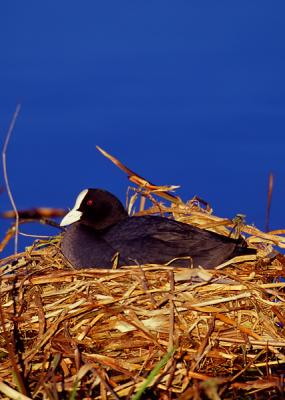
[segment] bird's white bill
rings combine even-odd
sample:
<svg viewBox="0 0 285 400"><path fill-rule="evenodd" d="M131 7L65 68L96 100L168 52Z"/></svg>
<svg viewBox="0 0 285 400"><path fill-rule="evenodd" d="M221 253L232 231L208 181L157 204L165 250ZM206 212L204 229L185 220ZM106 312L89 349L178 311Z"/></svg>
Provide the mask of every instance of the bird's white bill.
<svg viewBox="0 0 285 400"><path fill-rule="evenodd" d="M84 198L88 192L88 189L84 189L86 190L81 191L77 197L74 207L68 212L62 220L60 224L60 226L66 226L78 221L79 221L82 215L82 212L77 209L79 209Z"/></svg>
<svg viewBox="0 0 285 400"><path fill-rule="evenodd" d="M75 209L73 209L69 211L62 220L60 224L60 226L66 226L78 221L79 221L82 215L82 212Z"/></svg>

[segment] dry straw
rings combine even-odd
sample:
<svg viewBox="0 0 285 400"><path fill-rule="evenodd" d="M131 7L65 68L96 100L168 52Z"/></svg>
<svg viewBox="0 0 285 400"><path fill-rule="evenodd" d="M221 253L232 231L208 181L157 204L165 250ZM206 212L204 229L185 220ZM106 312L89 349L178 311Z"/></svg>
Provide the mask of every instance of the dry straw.
<svg viewBox="0 0 285 400"><path fill-rule="evenodd" d="M283 376L285 361L285 330L284 273L285 257L277 253L272 258L272 246L285 247L284 231L265 233L244 224L241 218L230 220L214 216L210 207L202 207L197 199L184 204L178 198L168 207L156 201L149 210L140 210L138 214L161 213L168 217L227 235L234 229L247 237L247 242L258 249L258 255L238 257L213 270L195 269L186 269L157 265L135 265L131 267L109 270L99 269L75 270L63 259L59 248L60 238L34 244L23 253L2 260L1 279L0 390L2 398L21 399L140 399L154 398L169 399L208 399L259 398L283 395ZM132 196L129 205L135 202Z"/></svg>

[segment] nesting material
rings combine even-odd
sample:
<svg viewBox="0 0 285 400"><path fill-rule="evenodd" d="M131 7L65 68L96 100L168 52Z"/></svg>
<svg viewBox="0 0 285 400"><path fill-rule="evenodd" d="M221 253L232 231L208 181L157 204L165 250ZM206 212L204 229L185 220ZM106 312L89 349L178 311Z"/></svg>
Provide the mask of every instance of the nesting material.
<svg viewBox="0 0 285 400"><path fill-rule="evenodd" d="M185 204L180 202L169 208L157 203L151 208L140 213L167 213L169 217L226 235L235 227L246 236L249 244L257 248L257 256L243 256L225 263L214 270L192 269L189 259L189 269L157 265L135 265L131 267L109 270L100 269L74 270L63 258L59 249L60 237L44 243L37 243L23 253L2 260L1 280L0 335L0 386L1 398L44 399L70 398L115 399L127 398L196 399L201 397L210 399L255 398L283 393L285 361L285 317L284 276L285 257L279 253L272 257L273 245L285 248L284 231L264 233L251 226L244 225L240 219L230 220L213 216L210 209L202 209L196 200Z"/></svg>

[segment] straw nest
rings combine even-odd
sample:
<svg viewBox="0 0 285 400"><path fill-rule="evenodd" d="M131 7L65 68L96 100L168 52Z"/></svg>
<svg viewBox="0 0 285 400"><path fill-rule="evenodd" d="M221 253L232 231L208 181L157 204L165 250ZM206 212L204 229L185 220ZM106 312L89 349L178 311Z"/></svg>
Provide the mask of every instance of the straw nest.
<svg viewBox="0 0 285 400"><path fill-rule="evenodd" d="M173 268L159 265L136 265L132 267L110 270L98 269L74 270L64 259L59 250L60 237L47 242L37 242L23 253L2 260L1 280L0 389L2 398L35 399L83 398L102 399L140 398L183 399L217 399L279 397L283 394L285 353L284 331L285 323L284 273L285 257L279 253L272 257L272 245L285 247L284 231L265 233L244 224L240 218L231 220L215 217L210 209L201 208L198 201L175 204L170 209L158 204L140 214L160 212L178 220L228 235L234 227L246 237L249 244L257 248L258 256L243 256L226 263L213 270Z"/></svg>

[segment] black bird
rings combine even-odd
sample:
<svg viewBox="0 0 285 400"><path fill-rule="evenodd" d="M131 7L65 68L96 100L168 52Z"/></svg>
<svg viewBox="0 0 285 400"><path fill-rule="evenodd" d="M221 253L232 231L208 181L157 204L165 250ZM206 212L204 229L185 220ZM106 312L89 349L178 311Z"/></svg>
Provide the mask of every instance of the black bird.
<svg viewBox="0 0 285 400"><path fill-rule="evenodd" d="M212 268L238 255L255 254L256 250L247 247L246 243L242 238L235 239L224 236L173 220L158 216L128 216L127 212L121 202L112 193L99 189L85 189L78 195L74 207L61 221L61 226L69 225L63 235L61 246L62 253L75 268L90 268L94 267L111 268L113 264L112 260L115 254L119 254L119 266L152 263L164 264L176 258L170 265L185 267L201 265L206 268ZM182 257L188 257L188 259L178 259Z"/></svg>

